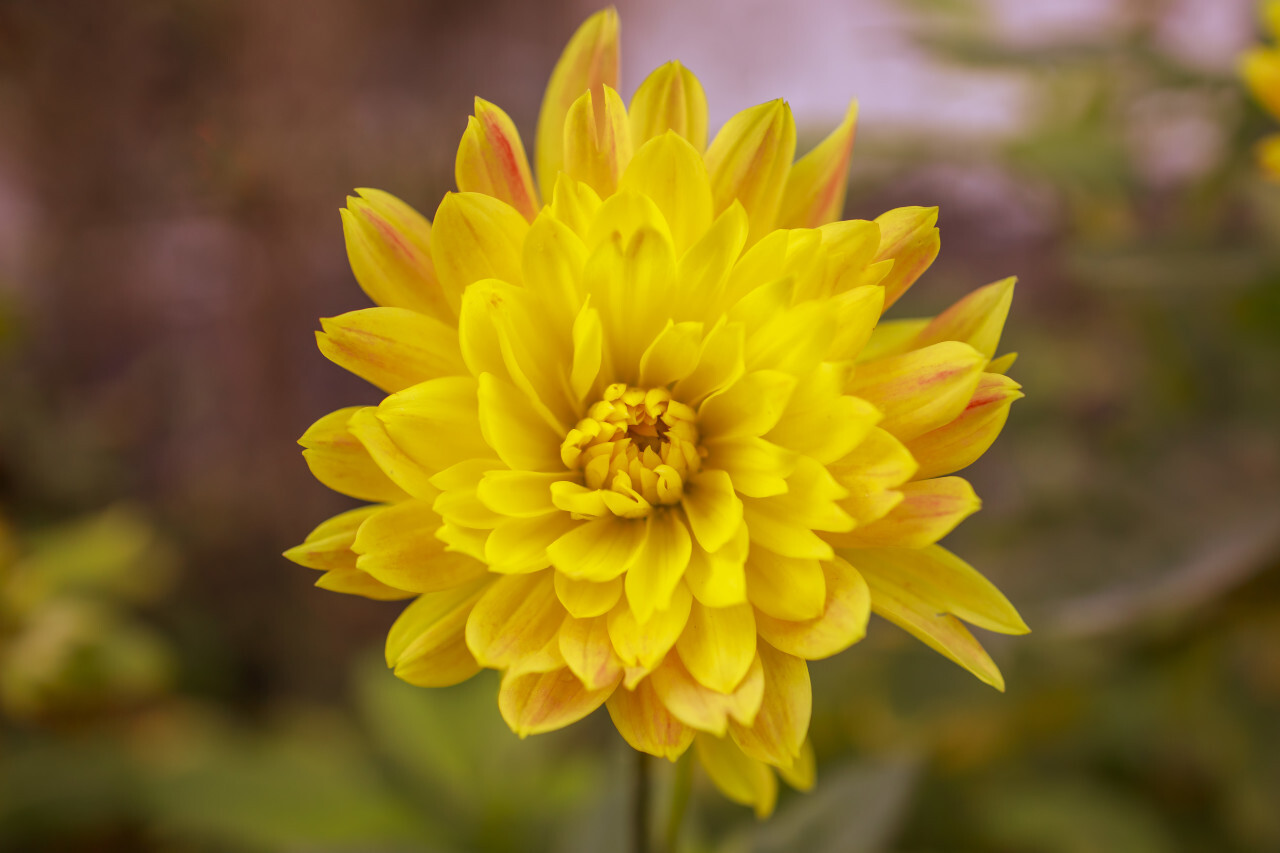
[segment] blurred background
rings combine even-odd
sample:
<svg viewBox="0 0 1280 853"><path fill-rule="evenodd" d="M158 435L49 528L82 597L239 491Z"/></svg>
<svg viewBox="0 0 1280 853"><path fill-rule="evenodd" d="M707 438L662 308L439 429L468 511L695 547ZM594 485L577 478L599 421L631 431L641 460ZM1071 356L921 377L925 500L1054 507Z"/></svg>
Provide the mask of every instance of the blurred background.
<svg viewBox="0 0 1280 853"><path fill-rule="evenodd" d="M314 574L277 556L349 502L312 480L293 442L314 419L340 406L377 402L377 391L325 361L313 347L317 319L367 305L347 267L337 210L352 187L384 187L430 215L452 179L454 150L476 94L503 106L530 140L543 86L565 40L595 5L584 2L397 0L0 0L0 849L19 851L619 851L628 756L603 712L568 731L519 742L498 718L492 677L433 692L398 683L381 664L382 639L400 607L313 590ZM1005 342L1026 391L996 447L968 472L986 506L947 542L999 584L1034 628L1029 638L984 637L1010 685L1002 696L882 621L851 651L814 667L818 789L786 796L772 821L759 824L696 777L685 851L1280 851L1280 187L1261 178L1249 149L1273 124L1247 98L1234 71L1238 54L1261 38L1250 0L699 0L621 1L624 98L659 63L679 57L706 85L713 128L743 107L783 95L794 105L803 150L834 126L851 95L862 103L846 216L868 219L895 205L941 205L942 255L893 316L932 314L972 288L1014 273L1021 278Z"/></svg>

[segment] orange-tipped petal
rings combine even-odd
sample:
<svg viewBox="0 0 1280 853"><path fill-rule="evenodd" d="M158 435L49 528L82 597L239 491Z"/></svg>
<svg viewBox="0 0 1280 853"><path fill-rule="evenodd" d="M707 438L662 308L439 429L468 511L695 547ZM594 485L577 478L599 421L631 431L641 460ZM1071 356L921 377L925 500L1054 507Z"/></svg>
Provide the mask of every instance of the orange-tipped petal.
<svg viewBox="0 0 1280 853"><path fill-rule="evenodd" d="M430 251L431 226L428 220L404 202L381 190L359 189L360 198L348 196L347 207L340 211L350 266L361 288L377 304L411 309L448 321L452 316L439 286Z"/></svg>
<svg viewBox="0 0 1280 853"><path fill-rule="evenodd" d="M617 89L619 60L619 19L615 9L609 8L594 14L581 25L570 40L553 70L542 103L537 126L535 155L538 184L544 198L550 197L558 174L565 166L564 137L565 120L571 105L589 90L595 93L597 103L602 103L604 85Z"/></svg>
<svg viewBox="0 0 1280 853"><path fill-rule="evenodd" d="M616 91L611 86L605 85L602 93L585 92L571 105L565 118L563 152L563 170L566 175L587 185L602 198L612 195L618 187L618 180L631 160L633 149L625 106Z"/></svg>
<svg viewBox="0 0 1280 853"><path fill-rule="evenodd" d="M881 244L875 261L893 260L893 266L880 283L885 289L884 309L891 307L934 261L940 251L940 236L936 225L938 208L904 207L885 212L875 220L881 228Z"/></svg>
<svg viewBox="0 0 1280 853"><path fill-rule="evenodd" d="M590 690L584 686L567 666L550 672L519 674L508 672L503 676L498 699L500 713L513 731L521 738L562 728L580 720L604 704L616 685Z"/></svg>
<svg viewBox="0 0 1280 853"><path fill-rule="evenodd" d="M455 175L459 191L484 193L506 202L531 221L537 216L538 201L529 164L519 134L510 118L500 108L480 98L475 98L475 116L470 118L458 150L455 163Z"/></svg>
<svg viewBox="0 0 1280 853"><path fill-rule="evenodd" d="M906 446L920 466L916 473L916 479L926 479L953 473L966 467L978 459L991 446L1006 422L1011 404L1023 396L1018 383L1002 375L985 373L980 380L977 388L964 411L956 418L945 425L907 441Z"/></svg>
<svg viewBox="0 0 1280 853"><path fill-rule="evenodd" d="M904 442L950 422L962 412L976 389L986 358L966 343L947 341L921 349L859 365L849 388L850 393L868 400L885 415L879 426Z"/></svg>
<svg viewBox="0 0 1280 853"><path fill-rule="evenodd" d="M316 332L318 348L333 362L385 390L393 393L414 384L441 376L466 373L457 341L457 329L433 317L403 308L377 307L350 312L333 318L321 318L322 332Z"/></svg>
<svg viewBox="0 0 1280 853"><path fill-rule="evenodd" d="M726 209L737 199L748 213L750 223L748 243L754 243L774 228L795 149L795 124L790 108L785 101L778 99L743 111L731 118L721 129L706 152L705 158L710 175L717 214Z"/></svg>
<svg viewBox="0 0 1280 853"><path fill-rule="evenodd" d="M838 220L843 210L847 187L848 170L855 135L858 104L853 101L840 125L827 137L793 165L788 177L781 204L777 226L787 228L814 228Z"/></svg>
<svg viewBox="0 0 1280 853"><path fill-rule="evenodd" d="M981 502L968 482L958 476L913 481L902 485L903 500L881 519L846 533L833 534L828 538L836 547L882 547L921 548L933 544L951 531L962 521L980 508Z"/></svg>
<svg viewBox="0 0 1280 853"><path fill-rule="evenodd" d="M673 131L688 141L699 152L705 151L708 132L707 103L704 90L695 75L677 61L671 61L654 70L639 87L632 99L628 112L630 119L633 142L637 147L669 130Z"/></svg>
<svg viewBox="0 0 1280 853"><path fill-rule="evenodd" d="M630 746L641 752L675 761L686 751L693 741L694 731L674 716L665 706L654 689L651 678L646 678L632 690L621 688L614 691L607 703L609 714L619 732Z"/></svg>
<svg viewBox="0 0 1280 853"><path fill-rule="evenodd" d="M975 290L940 314L925 327L911 344L911 348L916 349L949 340L967 343L990 359L994 357L1012 301L1016 277L1010 277Z"/></svg>

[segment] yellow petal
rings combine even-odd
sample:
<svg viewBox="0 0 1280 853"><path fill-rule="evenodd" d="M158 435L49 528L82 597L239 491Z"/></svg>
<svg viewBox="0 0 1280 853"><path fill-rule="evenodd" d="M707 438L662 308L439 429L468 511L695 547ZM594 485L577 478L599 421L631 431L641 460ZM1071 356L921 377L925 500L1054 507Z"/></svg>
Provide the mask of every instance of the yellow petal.
<svg viewBox="0 0 1280 853"><path fill-rule="evenodd" d="M581 278L587 255L587 250L581 238L567 225L558 219L551 210L544 210L533 222L524 241L522 257L522 273L525 287L538 298L551 334L560 339L569 337L575 319L582 309L583 297Z"/></svg>
<svg viewBox="0 0 1280 853"><path fill-rule="evenodd" d="M723 470L705 469L692 477L685 487L681 502L691 529L702 548L709 552L715 552L724 547L740 528L742 521L742 503L735 493L730 475Z"/></svg>
<svg viewBox="0 0 1280 853"><path fill-rule="evenodd" d="M562 437L539 415L527 396L510 383L486 372L480 376L478 395L479 413L479 427L485 441L510 468L517 470L556 472L564 470L560 457L559 448Z"/></svg>
<svg viewBox="0 0 1280 853"><path fill-rule="evenodd" d="M603 336L603 328L599 312L588 305L584 305L574 322L573 331L573 357L570 376L570 386L576 400L581 404L595 388L598 398L600 389L597 384L604 357Z"/></svg>
<svg viewBox="0 0 1280 853"><path fill-rule="evenodd" d="M526 518L542 515L555 510L551 498L551 484L571 477L570 472L556 472L546 473L525 471L491 470L486 472L477 489L477 496L490 509L505 516Z"/></svg>
<svg viewBox="0 0 1280 853"><path fill-rule="evenodd" d="M952 421L963 411L976 390L986 358L968 344L948 341L898 355L860 364L848 389L849 393L866 399L885 415L879 426L903 441L908 441Z"/></svg>
<svg viewBox="0 0 1280 853"><path fill-rule="evenodd" d="M618 38L619 22L616 10L608 8L594 14L581 25L569 42L554 68L544 95L538 119L535 150L538 182L545 198L549 194L564 166L564 130L566 116L572 104L587 90L593 90L600 98L604 84L616 88L618 80Z"/></svg>
<svg viewBox="0 0 1280 853"><path fill-rule="evenodd" d="M784 493L787 489L786 480L794 470L798 454L760 438L750 437L742 437L720 440L709 440L703 444L709 455L705 461L706 466L725 470L729 475L736 491L747 497L766 497Z"/></svg>
<svg viewBox="0 0 1280 853"><path fill-rule="evenodd" d="M570 106L564 122L564 171L568 176L589 186L602 198L607 198L618 189L619 179L631 160L633 152L629 123L625 106L617 92L610 85L605 85L602 92L586 91Z"/></svg>
<svg viewBox="0 0 1280 853"><path fill-rule="evenodd" d="M596 218L602 203L600 196L586 184L573 179L561 172L557 178L550 208L556 220L562 223L580 238L585 239Z"/></svg>
<svg viewBox="0 0 1280 853"><path fill-rule="evenodd" d="M920 333L912 344L912 348L920 348L943 341L952 340L967 343L989 359L994 357L1012 300L1016 278L1011 277L978 289L969 294L939 315Z"/></svg>
<svg viewBox="0 0 1280 853"><path fill-rule="evenodd" d="M530 225L519 212L504 202L482 193L462 192L446 194L437 211L431 234L431 249L440 283L453 317L459 312L464 290L472 283L483 279L494 278L513 284L521 284L522 245Z"/></svg>
<svg viewBox="0 0 1280 853"><path fill-rule="evenodd" d="M917 468L917 463L903 444L887 432L877 427L873 429L865 440L848 455L829 466L830 471L839 483L849 491L849 495L840 502L841 507L861 526L869 524L885 515L902 500L902 493L895 488L911 479Z"/></svg>
<svg viewBox="0 0 1280 853"><path fill-rule="evenodd" d="M453 317L438 281L430 249L431 229L429 221L404 202L381 190L359 189L362 198L348 197L348 207L341 211L344 234L351 268L360 286L376 304L414 310L447 322Z"/></svg>
<svg viewBox="0 0 1280 853"><path fill-rule="evenodd" d="M637 684L634 691L623 688L615 690L607 702L609 714L619 732L632 748L645 753L675 761L687 750L693 740L694 732L673 715L663 704L651 684L651 679L646 678Z"/></svg>
<svg viewBox="0 0 1280 853"><path fill-rule="evenodd" d="M677 61L671 61L655 69L641 84L632 99L628 110L634 142L638 147L670 130L686 140L700 153L706 148L708 130L707 103L704 90L696 76Z"/></svg>
<svg viewBox="0 0 1280 853"><path fill-rule="evenodd" d="M691 538L685 523L678 513L670 510L653 512L646 521L647 529L642 546L628 565L625 580L625 592L628 603L638 622L644 624L652 618L655 611L666 610L689 562L691 549Z"/></svg>
<svg viewBox="0 0 1280 853"><path fill-rule="evenodd" d="M868 580L874 575L881 587L892 586L923 601L935 612L947 612L987 630L1007 634L1025 634L1030 630L1004 595L993 585L963 560L937 545L919 549L871 549L847 552L847 556L856 560L859 569Z"/></svg>
<svg viewBox="0 0 1280 853"><path fill-rule="evenodd" d="M716 213L725 210L735 200L741 202L750 219L749 243L753 243L774 228L795 149L795 125L789 106L779 99L742 111L726 122L708 148L705 158L711 177Z"/></svg>
<svg viewBox="0 0 1280 853"><path fill-rule="evenodd" d="M1244 53L1240 60L1241 75L1252 94L1272 116L1280 117L1280 52L1270 48L1254 48Z"/></svg>
<svg viewBox="0 0 1280 853"><path fill-rule="evenodd" d="M666 326L655 338L643 354L640 361L640 387L668 386L688 376L696 366L703 339L701 322L675 323L669 320Z"/></svg>
<svg viewBox="0 0 1280 853"><path fill-rule="evenodd" d="M828 593L822 567L818 559L786 557L762 547L753 547L748 556L746 567L747 594L752 603L760 613L780 620L801 621L818 618L822 614Z"/></svg>
<svg viewBox="0 0 1280 853"><path fill-rule="evenodd" d="M478 662L484 666L518 672L548 672L566 665L559 648L558 632L567 615L555 594L550 571L526 575L506 575L493 582L477 602L467 621L465 642Z"/></svg>
<svg viewBox="0 0 1280 853"><path fill-rule="evenodd" d="M546 551L553 565L570 578L603 582L619 576L632 564L642 549L648 529L643 521L606 516L576 526L547 546Z"/></svg>
<svg viewBox="0 0 1280 853"><path fill-rule="evenodd" d="M847 561L838 556L821 564L824 577L825 600L821 614L815 618L803 620L778 619L763 612L757 614L756 623L760 637L780 651L808 660L817 660L837 654L863 638L870 613L871 601L869 589L863 578Z"/></svg>
<svg viewBox="0 0 1280 853"><path fill-rule="evenodd" d="M350 312L334 318L321 319L323 331L316 333L317 343L322 353L334 363L389 392L396 392L416 383L441 376L463 374L466 370L458 348L456 330L435 318L406 309L391 307L378 307Z"/></svg>
<svg viewBox="0 0 1280 853"><path fill-rule="evenodd" d="M626 685L631 689L642 678L658 666L672 648L687 622L693 600L686 585L680 583L675 590L669 609L656 612L646 623L640 624L626 601L620 601L608 614L608 628L615 650L627 668Z"/></svg>
<svg viewBox="0 0 1280 853"><path fill-rule="evenodd" d="M547 550L551 544L576 527L578 523L562 512L553 512L526 518L513 518L495 527L485 541L482 554L492 571L500 573L525 573L547 568L552 562Z"/></svg>
<svg viewBox="0 0 1280 853"><path fill-rule="evenodd" d="M863 399L843 394L848 374L848 366L825 362L801 378L790 399L784 415L767 435L767 440L826 464L844 457L863 441L881 417L879 410Z"/></svg>
<svg viewBox="0 0 1280 853"><path fill-rule="evenodd" d="M729 275L746 244L750 223L745 209L736 201L716 217L709 229L679 259L678 276L680 298L673 315L678 318L708 319L708 311L717 301L728 280ZM692 404L697 402L690 397L683 397Z"/></svg>
<svg viewBox="0 0 1280 853"><path fill-rule="evenodd" d="M1011 352L991 360L986 367L986 372L990 374L1006 375L1017 359L1019 353Z"/></svg>
<svg viewBox="0 0 1280 853"><path fill-rule="evenodd" d="M831 298L829 305L836 318L836 330L827 353L828 360L840 361L857 358L864 350L873 335L878 320L883 311L884 287L865 285L846 290Z"/></svg>
<svg viewBox="0 0 1280 853"><path fill-rule="evenodd" d="M695 147L672 130L643 143L621 177L620 187L645 194L655 202L668 224L677 256L682 255L689 246L702 237L712 222L712 192L706 166Z"/></svg>
<svg viewBox="0 0 1280 853"><path fill-rule="evenodd" d="M962 521L981 507L981 502L968 482L957 476L907 482L899 487L904 496L903 500L881 519L846 533L833 534L828 540L838 547L870 548L883 547L921 548L933 544L950 532Z"/></svg>
<svg viewBox="0 0 1280 853"><path fill-rule="evenodd" d="M575 618L586 619L606 614L616 605L623 592L623 584L621 576L602 582L574 579L557 570L554 580L557 595L568 612Z"/></svg>
<svg viewBox="0 0 1280 853"><path fill-rule="evenodd" d="M558 641L561 654L569 668L588 690L595 690L618 683L622 676L622 663L614 651L607 629L607 620L604 616L582 619L569 616L563 622L560 629Z"/></svg>
<svg viewBox="0 0 1280 853"><path fill-rule="evenodd" d="M386 435L402 453L430 475L472 458L491 458L493 452L481 437L477 382L468 376L439 378L416 385L386 397L376 410L376 420L384 427ZM380 444L374 445L361 430L359 412L352 422L352 429L367 447L374 459L393 480L397 479L397 462L392 451ZM426 497L410 490L403 482L399 483L417 497Z"/></svg>
<svg viewBox="0 0 1280 853"><path fill-rule="evenodd" d="M964 411L953 421L906 442L906 447L919 462L920 467L916 474L917 479L931 478L961 470L976 460L991 446L1006 422L1011 404L1022 396L1019 383L1000 375L985 372L980 380L977 388Z"/></svg>
<svg viewBox="0 0 1280 853"><path fill-rule="evenodd" d="M764 672L764 698L753 724L749 727L732 720L730 724L730 733L734 741L747 756L778 766L790 766L799 755L807 734L812 711L812 695L809 674L806 661L776 650L763 641L759 646L759 654Z"/></svg>
<svg viewBox="0 0 1280 853"><path fill-rule="evenodd" d="M511 120L503 110L488 102L476 97L474 117L470 117L456 156L455 173L458 189L463 192L485 193L507 203L531 222L538 213L537 197L530 168L519 134Z"/></svg>
<svg viewBox="0 0 1280 853"><path fill-rule="evenodd" d="M1273 134L1260 140L1254 148L1254 153L1265 176L1273 180L1280 178L1280 134Z"/></svg>
<svg viewBox="0 0 1280 853"><path fill-rule="evenodd" d="M746 251L735 263L719 303L729 310L732 318L746 321L750 332L774 318L776 305L784 309L796 302L820 296L826 270L823 232L816 229L775 230ZM770 293L775 294L773 302L761 302L760 297ZM764 291L771 285L774 291Z"/></svg>
<svg viewBox="0 0 1280 853"><path fill-rule="evenodd" d="M793 788L800 791L808 791L812 789L816 781L816 757L811 741L807 738L794 762L789 766L781 766L777 768L779 775Z"/></svg>
<svg viewBox="0 0 1280 853"><path fill-rule="evenodd" d="M389 586L414 592L434 592L469 583L488 574L485 564L467 555L446 550L446 544L435 536L442 521L427 501L405 501L386 508L370 517L361 527L352 547L359 556L356 567Z"/></svg>
<svg viewBox="0 0 1280 853"><path fill-rule="evenodd" d="M371 515L382 510L378 505L348 511L325 521L311 532L303 543L285 552L284 556L297 564L325 572L316 582L317 587L336 592L358 595L377 600L394 600L410 597L412 593L385 585L356 567L357 555L350 549L358 528Z"/></svg>
<svg viewBox="0 0 1280 853"><path fill-rule="evenodd" d="M796 385L795 378L783 372L771 370L760 370L748 374L724 391L706 400L698 411L698 429L704 438L724 439L745 436L761 436L774 427L785 412L787 404Z"/></svg>
<svg viewBox="0 0 1280 853"><path fill-rule="evenodd" d="M733 691L727 694L712 689L693 677L677 654L672 651L648 678L663 703L678 719L695 729L721 736L727 734L730 718L748 726L752 724L763 700L764 677L758 654L754 654L746 675L741 679Z"/></svg>
<svg viewBox="0 0 1280 853"><path fill-rule="evenodd" d="M733 692L745 677L756 655L756 635L755 620L752 607L745 603L723 608L707 607L694 600L688 621L676 644L676 650L689 673L699 682L716 691L727 694Z"/></svg>
<svg viewBox="0 0 1280 853"><path fill-rule="evenodd" d="M720 738L700 733L695 739L695 748L702 765L717 788L730 800L753 808L757 819L764 819L771 815L776 804L777 794L777 779L772 770L767 764L749 757L729 738Z"/></svg>
<svg viewBox="0 0 1280 853"><path fill-rule="evenodd" d="M640 360L645 350L670 319L670 305L673 295L674 261L670 239L659 230L645 226L638 229L628 239L615 231L592 252L584 270L584 282L593 304L600 313L607 362L613 380L634 384L638 381ZM645 199L632 193L624 193L609 200Z"/></svg>
<svg viewBox="0 0 1280 853"><path fill-rule="evenodd" d="M350 430L349 423L361 407L351 407L338 410L323 417L310 427L298 441L304 447L303 456L313 475L323 484L336 491L363 500L381 502L393 502L407 497L405 490L395 484L376 463L360 440Z"/></svg>
<svg viewBox="0 0 1280 853"><path fill-rule="evenodd" d="M781 204L778 227L787 228L813 228L840 219L844 206L850 157L854 139L858 108L857 101L852 101L840 125L827 137L793 165L788 177Z"/></svg>
<svg viewBox="0 0 1280 853"><path fill-rule="evenodd" d="M850 551L845 555L857 562L871 592L873 611L907 631L933 649L970 671L981 680L1000 691L1004 691L1004 681L997 667L980 644L956 617L939 609L921 598L911 589L898 584L890 577L869 570L872 562L866 558L866 552Z"/></svg>
<svg viewBox="0 0 1280 853"><path fill-rule="evenodd" d="M432 507L445 523L481 529L492 529L506 520L504 516L492 510L478 498L477 489L484 475L490 471L504 467L500 461L492 458L479 458L462 461L434 475L431 480L432 484L443 491L433 502Z"/></svg>
<svg viewBox="0 0 1280 853"><path fill-rule="evenodd" d="M748 370L772 369L786 372L797 377L808 375L816 369L828 351L835 337L837 316L825 302L811 301L779 311L746 339L746 366Z"/></svg>
<svg viewBox="0 0 1280 853"><path fill-rule="evenodd" d="M613 691L616 685L611 685L595 690L588 690L568 667L548 672L519 674L510 671L503 676L498 698L500 713L511 728L521 738L562 728L580 720L601 706Z"/></svg>
<svg viewBox="0 0 1280 853"><path fill-rule="evenodd" d="M745 523L740 522L736 532L724 546L715 552L707 552L696 541L692 549L689 566L686 572L685 579L695 598L704 605L712 607L726 607L747 601L747 596L744 566L749 547L749 536Z"/></svg>
<svg viewBox="0 0 1280 853"><path fill-rule="evenodd" d="M741 324L720 322L704 337L697 363L692 372L673 387L673 396L691 406L698 406L706 397L732 385L740 379L745 371L745 331Z"/></svg>
<svg viewBox="0 0 1280 853"><path fill-rule="evenodd" d="M881 283L885 290L884 310L892 306L932 263L940 250L940 236L936 227L937 208L905 207L889 211L876 218L881 230L881 244L876 261L893 259L893 266Z"/></svg>
<svg viewBox="0 0 1280 853"><path fill-rule="evenodd" d="M419 686L448 686L466 680L481 669L466 646L464 635L467 618L487 585L486 579L439 592L421 595L402 612L389 631L386 643L386 661L399 678Z"/></svg>
<svg viewBox="0 0 1280 853"><path fill-rule="evenodd" d="M854 525L854 519L837 503L848 495L848 491L835 480L825 467L808 457L799 456L793 473L787 482L788 490L783 494L765 498L749 498L744 501L744 515L750 530L752 542L784 555L799 558L830 559L830 550L813 534L815 530L838 532L850 530Z"/></svg>
<svg viewBox="0 0 1280 853"><path fill-rule="evenodd" d="M915 339L931 322L930 317L881 321L874 328L866 344L856 356L857 362L866 362L907 352Z"/></svg>

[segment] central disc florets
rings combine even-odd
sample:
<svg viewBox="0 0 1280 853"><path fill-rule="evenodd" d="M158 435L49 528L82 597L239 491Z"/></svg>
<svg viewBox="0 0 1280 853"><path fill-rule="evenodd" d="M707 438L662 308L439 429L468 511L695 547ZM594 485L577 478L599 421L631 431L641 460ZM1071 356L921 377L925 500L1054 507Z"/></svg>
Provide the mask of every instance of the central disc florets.
<svg viewBox="0 0 1280 853"><path fill-rule="evenodd" d="M699 447L695 412L688 406L672 399L667 388L644 389L619 383L608 387L601 400L591 406L584 417L567 435L561 447L561 457L567 467L583 471L584 483L590 489L605 489L644 499L649 505L672 504L680 501L685 480L700 469L702 452Z"/></svg>

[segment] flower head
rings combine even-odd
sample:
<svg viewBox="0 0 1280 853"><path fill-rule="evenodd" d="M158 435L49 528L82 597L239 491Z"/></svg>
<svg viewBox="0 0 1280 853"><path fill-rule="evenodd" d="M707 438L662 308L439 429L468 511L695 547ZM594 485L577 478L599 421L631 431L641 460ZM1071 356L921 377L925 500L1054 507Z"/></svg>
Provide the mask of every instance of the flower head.
<svg viewBox="0 0 1280 853"><path fill-rule="evenodd" d="M1247 51L1241 58L1240 71L1245 81L1258 103L1274 118L1280 119L1280 49L1274 45L1260 46ZM1273 178L1280 178L1280 134L1273 134L1264 138L1258 145L1256 151L1259 163L1267 174ZM1260 8L1265 29L1273 41L1280 40L1280 0L1263 0Z"/></svg>
<svg viewBox="0 0 1280 853"><path fill-rule="evenodd" d="M786 102L774 101L738 113L707 143L706 101L697 78L675 61L650 74L627 107L616 91L618 18L610 9L584 22L553 72L539 120L535 176L513 124L499 108L478 99L458 150L457 191L444 197L432 223L386 193L364 190L342 211L353 271L376 306L322 321L319 346L331 360L389 392L378 406L342 409L321 419L300 439L309 467L324 484L373 504L326 521L287 556L324 572L317 585L376 598L415 598L389 632L386 657L398 676L419 685L448 685L488 667L502 671L499 710L520 736L564 727L605 704L619 732L636 749L674 759L692 746L725 794L767 815L776 797L776 770L799 788L811 783L809 660L832 656L861 639L872 609L999 688L998 669L959 620L1009 634L1027 630L1005 598L966 563L934 544L980 504L967 482L951 475L980 457L1001 429L1019 386L1003 374L1011 359L993 360L1012 295L1012 279L979 289L934 319L880 323L880 315L927 269L940 247L934 209L903 208L869 221L840 221L856 108L824 141L795 163L795 126Z"/></svg>

